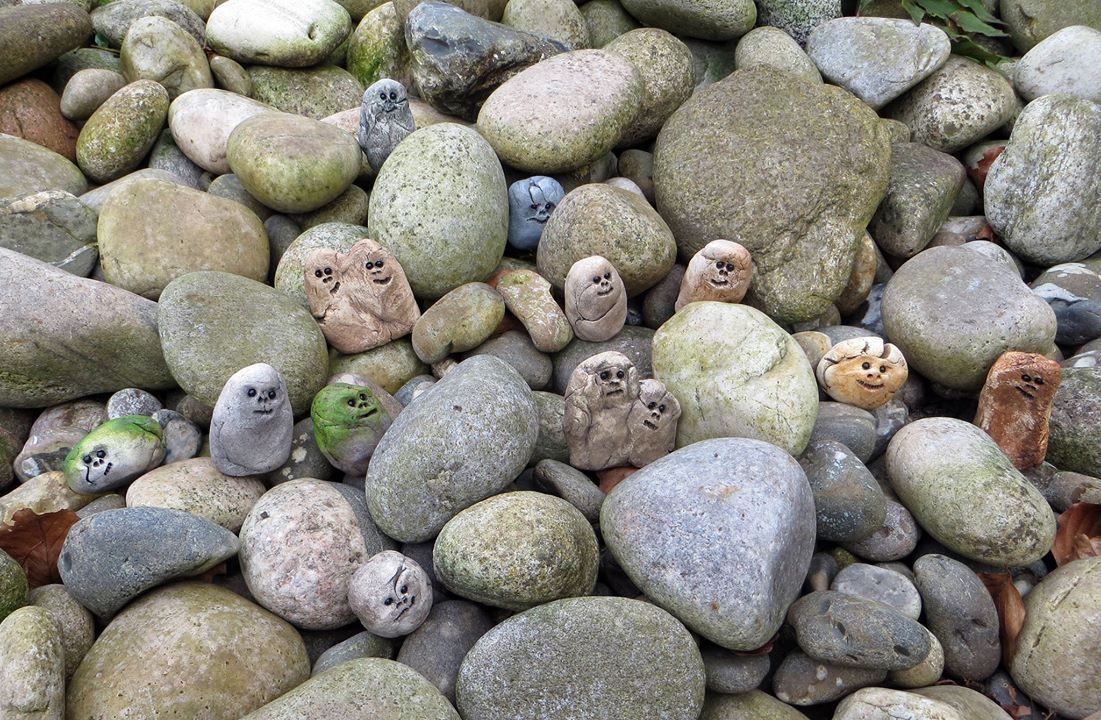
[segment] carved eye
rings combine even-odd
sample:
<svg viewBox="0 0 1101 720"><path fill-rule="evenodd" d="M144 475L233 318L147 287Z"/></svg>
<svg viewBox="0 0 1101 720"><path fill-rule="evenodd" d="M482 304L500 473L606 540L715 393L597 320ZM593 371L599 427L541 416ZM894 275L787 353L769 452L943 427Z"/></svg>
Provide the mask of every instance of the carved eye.
<svg viewBox="0 0 1101 720"><path fill-rule="evenodd" d="M870 369L871 366L869 362L865 362L863 363L862 364L862 369L866 370Z"/></svg>
<svg viewBox="0 0 1101 720"><path fill-rule="evenodd" d="M391 91L390 94L390 99L392 100L396 100L397 98L397 94L395 91Z"/></svg>
<svg viewBox="0 0 1101 720"><path fill-rule="evenodd" d="M601 371L599 376L601 380L608 380L610 376L610 375L609 371L604 370L606 371Z"/></svg>
<svg viewBox="0 0 1101 720"><path fill-rule="evenodd" d="M555 208L555 204L551 202L547 202L545 205L547 212L551 212Z"/></svg>
<svg viewBox="0 0 1101 720"><path fill-rule="evenodd" d="M1029 374L1023 374L1021 377L1024 382L1028 382L1032 379L1031 378Z"/></svg>
<svg viewBox="0 0 1101 720"><path fill-rule="evenodd" d="M318 269L319 270L315 270L315 277L320 278L323 276L322 270Z"/></svg>
<svg viewBox="0 0 1101 720"><path fill-rule="evenodd" d="M347 405L350 407L354 407L355 405L355 401L354 399L350 399L347 401Z"/></svg>
<svg viewBox="0 0 1101 720"><path fill-rule="evenodd" d="M716 264L718 269L720 269L720 270L724 269L724 262L719 260Z"/></svg>
<svg viewBox="0 0 1101 720"><path fill-rule="evenodd" d="M1040 377L1038 375L1035 379L1035 384L1038 385L1044 385L1044 380Z"/></svg>
<svg viewBox="0 0 1101 720"><path fill-rule="evenodd" d="M619 379L623 379L625 375L624 371L623 370L619 370L618 372L617 370L616 377Z"/></svg>
<svg viewBox="0 0 1101 720"><path fill-rule="evenodd" d="M534 210L537 210L539 206L538 205L533 203L530 207Z"/></svg>
<svg viewBox="0 0 1101 720"><path fill-rule="evenodd" d="M381 259L375 263L376 268L380 268L381 269L383 267L384 263Z"/></svg>
<svg viewBox="0 0 1101 720"><path fill-rule="evenodd" d="M387 92L383 91L381 92L380 93L380 99L385 100L387 99L386 93Z"/></svg>
<svg viewBox="0 0 1101 720"><path fill-rule="evenodd" d="M254 397L258 394L255 388L249 388L246 394L247 394L248 397Z"/></svg>
<svg viewBox="0 0 1101 720"><path fill-rule="evenodd" d="M85 455L82 459L82 461L86 464L90 464L92 461L92 456L90 455Z"/></svg>
<svg viewBox="0 0 1101 720"><path fill-rule="evenodd" d="M369 261L365 264L365 268L369 270L373 268L375 264L371 261Z"/></svg>
<svg viewBox="0 0 1101 720"><path fill-rule="evenodd" d="M600 279L600 277L598 276L596 276L592 278L592 281L594 284L599 283Z"/></svg>
<svg viewBox="0 0 1101 720"><path fill-rule="evenodd" d="M607 280L608 279L610 279L610 272L606 272L603 277Z"/></svg>
<svg viewBox="0 0 1101 720"><path fill-rule="evenodd" d="M268 391L268 398L271 399L275 399L276 395L276 390L272 389Z"/></svg>
<svg viewBox="0 0 1101 720"><path fill-rule="evenodd" d="M331 275L332 273L332 268L327 266L324 270L325 275Z"/></svg>
<svg viewBox="0 0 1101 720"><path fill-rule="evenodd" d="M667 407L663 404L659 406L659 410L660 412L664 412L666 408Z"/></svg>
<svg viewBox="0 0 1101 720"><path fill-rule="evenodd" d="M879 365L879 371L880 373L884 373L887 371L887 367L885 365L881 365L880 367Z"/></svg>
<svg viewBox="0 0 1101 720"><path fill-rule="evenodd" d="M393 604L395 600L391 597L389 597L384 600L384 605L388 606Z"/></svg>
<svg viewBox="0 0 1101 720"><path fill-rule="evenodd" d="M655 402L650 402L647 406L648 409L652 410L656 407L657 403Z"/></svg>
<svg viewBox="0 0 1101 720"><path fill-rule="evenodd" d="M101 459L105 457L106 453L103 449L99 450L95 453L96 457Z"/></svg>
<svg viewBox="0 0 1101 720"><path fill-rule="evenodd" d="M364 394L360 394L359 397L360 400L365 401L366 399L366 395Z"/></svg>
<svg viewBox="0 0 1101 720"><path fill-rule="evenodd" d="M400 592L403 594L407 593L408 589L406 585L402 585L400 589Z"/></svg>

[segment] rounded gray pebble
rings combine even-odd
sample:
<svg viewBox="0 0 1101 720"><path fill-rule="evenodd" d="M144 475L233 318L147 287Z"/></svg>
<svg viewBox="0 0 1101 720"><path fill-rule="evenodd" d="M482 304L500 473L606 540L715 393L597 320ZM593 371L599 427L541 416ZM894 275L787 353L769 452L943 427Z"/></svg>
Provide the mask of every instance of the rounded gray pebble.
<svg viewBox="0 0 1101 720"><path fill-rule="evenodd" d="M855 563L842 569L834 579L831 585L832 590L880 602L889 605L910 618L916 620L920 617L922 606L921 597L913 583L906 576L891 570L863 563Z"/></svg>

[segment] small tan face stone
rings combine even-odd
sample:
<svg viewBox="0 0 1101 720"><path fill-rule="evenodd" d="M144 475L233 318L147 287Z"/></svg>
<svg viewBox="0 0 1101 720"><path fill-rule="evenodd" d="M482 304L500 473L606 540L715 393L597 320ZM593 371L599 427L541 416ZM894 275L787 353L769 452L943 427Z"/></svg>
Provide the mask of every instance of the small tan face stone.
<svg viewBox="0 0 1101 720"><path fill-rule="evenodd" d="M904 357L898 348L875 337L850 339L834 345L818 364L816 373L819 384L832 399L868 410L873 410L888 402L895 393L903 387L908 375L908 367Z"/></svg>
<svg viewBox="0 0 1101 720"><path fill-rule="evenodd" d="M565 314L578 338L591 342L602 342L615 336L624 327L627 311L627 297L624 284L619 274L609 261L600 256L590 256L574 263L565 279Z"/></svg>
<svg viewBox="0 0 1101 720"><path fill-rule="evenodd" d="M616 352L604 352L587 359L574 370L566 389L563 428L570 452L570 464L579 469L597 470L627 463L629 434L628 416L640 392L637 371L632 362L623 354Z"/></svg>
<svg viewBox="0 0 1101 720"><path fill-rule="evenodd" d="M675 445L677 426L681 412L679 401L669 392L661 381L654 379L645 379L640 382L640 392L630 411L627 422L629 435L628 461L632 465L640 468L660 458L672 451Z"/></svg>
<svg viewBox="0 0 1101 720"><path fill-rule="evenodd" d="M708 244L691 259L681 283L680 290L674 309L678 311L691 302L704 301L715 301L737 303L743 299L750 285L753 268L751 255L745 247L735 242L724 240L715 240Z"/></svg>
<svg viewBox="0 0 1101 720"><path fill-rule="evenodd" d="M1023 470L1038 466L1046 456L1049 431L1049 422L1053 400L1061 380L1061 368L1058 363L1039 354L1010 351L1001 355L991 368L981 393L974 423L990 435L1016 467Z"/></svg>

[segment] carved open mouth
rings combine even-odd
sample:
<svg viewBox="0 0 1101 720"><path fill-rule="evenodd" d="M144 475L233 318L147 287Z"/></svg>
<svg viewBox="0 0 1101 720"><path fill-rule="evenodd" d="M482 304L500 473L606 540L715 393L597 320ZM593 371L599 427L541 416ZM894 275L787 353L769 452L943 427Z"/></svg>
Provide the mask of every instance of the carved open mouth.
<svg viewBox="0 0 1101 720"><path fill-rule="evenodd" d="M657 425L649 420L644 420L643 425L648 428L655 431L659 428Z"/></svg>
<svg viewBox="0 0 1101 720"><path fill-rule="evenodd" d="M1024 396L1030 400L1035 399L1034 395L1025 389L1019 386L1014 386L1017 391Z"/></svg>
<svg viewBox="0 0 1101 720"><path fill-rule="evenodd" d="M378 413L378 409L374 407L366 408L366 412L363 412L359 414L360 419L366 419ZM362 405L357 408L360 410L364 410L365 406Z"/></svg>
<svg viewBox="0 0 1101 720"><path fill-rule="evenodd" d="M549 219L549 217L533 217L528 219L531 222L535 222L541 224L545 224Z"/></svg>
<svg viewBox="0 0 1101 720"><path fill-rule="evenodd" d="M614 288L610 287L606 290L598 290L597 295L601 297L607 296L613 292Z"/></svg>
<svg viewBox="0 0 1101 720"><path fill-rule="evenodd" d="M103 477L106 477L113 468L113 463L108 462L105 467L102 474ZM86 483L91 484L90 473L92 466L86 466L85 481Z"/></svg>
<svg viewBox="0 0 1101 720"><path fill-rule="evenodd" d="M409 610L415 605L416 600L416 596L411 596L409 604L403 607L399 613L394 617L395 621L399 619Z"/></svg>
<svg viewBox="0 0 1101 720"><path fill-rule="evenodd" d="M339 290L340 286L340 282L336 282L330 289L330 294L334 294Z"/></svg>
<svg viewBox="0 0 1101 720"><path fill-rule="evenodd" d="M258 414L267 415L271 414L274 410L269 408L270 409L263 409L253 410L254 414Z"/></svg>
<svg viewBox="0 0 1101 720"><path fill-rule="evenodd" d="M876 390L884 388L882 384L874 384L866 382L861 380L857 380L858 384L866 389L872 390Z"/></svg>
<svg viewBox="0 0 1101 720"><path fill-rule="evenodd" d="M711 285L718 286L724 286L729 285L729 280L722 278L717 279L712 279L709 281Z"/></svg>
<svg viewBox="0 0 1101 720"><path fill-rule="evenodd" d="M390 283L393 277L387 277L383 279L373 279L373 283L375 284L384 286Z"/></svg>
<svg viewBox="0 0 1101 720"><path fill-rule="evenodd" d="M610 396L623 394L624 390L618 387L613 387L604 392L605 396Z"/></svg>

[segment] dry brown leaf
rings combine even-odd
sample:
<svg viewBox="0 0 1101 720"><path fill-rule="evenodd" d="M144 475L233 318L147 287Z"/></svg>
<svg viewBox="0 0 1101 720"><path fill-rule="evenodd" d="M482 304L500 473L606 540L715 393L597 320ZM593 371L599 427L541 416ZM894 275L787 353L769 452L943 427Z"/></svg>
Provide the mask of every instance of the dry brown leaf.
<svg viewBox="0 0 1101 720"><path fill-rule="evenodd" d="M973 182L980 197L983 195L986 178L990 168L993 163L1002 153L1005 149L1005 144L987 149L977 163L975 167L967 169L967 173Z"/></svg>
<svg viewBox="0 0 1101 720"><path fill-rule="evenodd" d="M1058 566L1087 557L1101 556L1101 505L1090 503L1075 503L1058 517L1058 528L1051 552Z"/></svg>
<svg viewBox="0 0 1101 720"><path fill-rule="evenodd" d="M25 571L30 588L61 582L57 569L57 560L70 528L80 519L72 510L62 510L39 515L25 507L14 514L9 525L0 526L0 547L19 563Z"/></svg>
<svg viewBox="0 0 1101 720"><path fill-rule="evenodd" d="M1000 635L1003 663L1006 668L1010 667L1017 650L1017 640L1025 619L1025 607L1022 597L1014 584L1010 573L979 573L979 577L983 582L994 601L1000 621Z"/></svg>
<svg viewBox="0 0 1101 720"><path fill-rule="evenodd" d="M638 468L627 466L604 469L596 472L599 489L606 494L611 492L613 488L632 474L637 472Z"/></svg>

